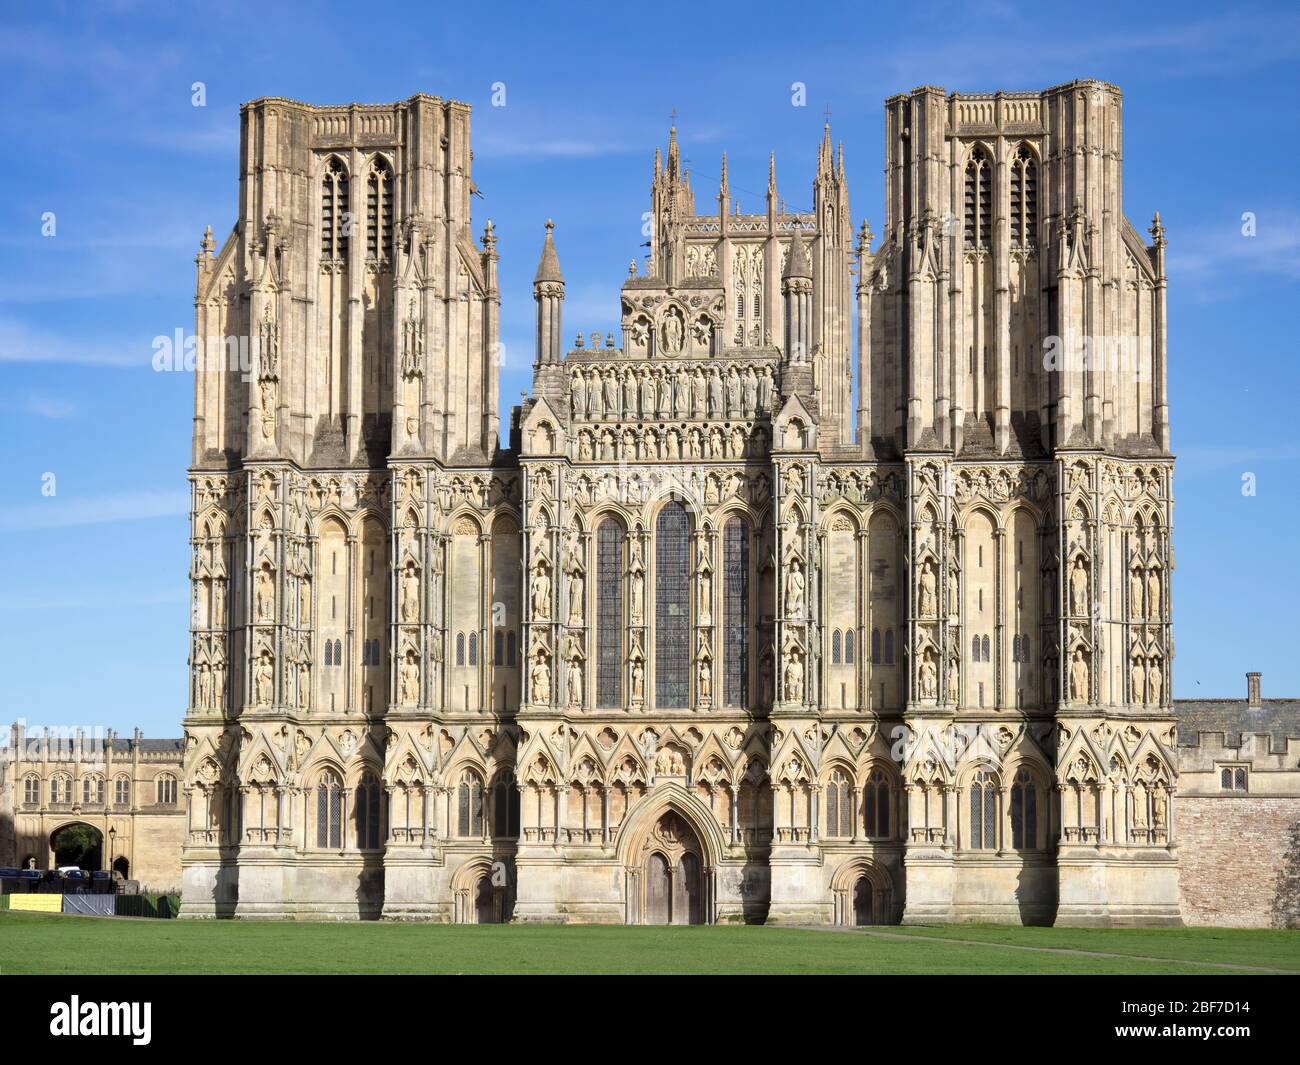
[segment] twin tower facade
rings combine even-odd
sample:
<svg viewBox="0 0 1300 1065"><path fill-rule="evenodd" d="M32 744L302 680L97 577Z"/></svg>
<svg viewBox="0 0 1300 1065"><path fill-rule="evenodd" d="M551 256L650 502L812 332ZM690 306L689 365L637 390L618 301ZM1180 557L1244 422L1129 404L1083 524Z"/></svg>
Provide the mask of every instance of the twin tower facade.
<svg viewBox="0 0 1300 1065"><path fill-rule="evenodd" d="M264 98L242 108L240 216L221 247L207 233L197 258L196 331L206 353L249 345L251 360L204 361L197 372L193 452L191 689L186 717L184 915L693 923L737 920L859 923L952 920L1118 924L1178 921L1174 724L1170 701L1171 459L1166 398L1164 234L1157 215L1147 243L1121 211L1121 92L1083 80L1036 93L950 94L927 86L886 101L886 206L879 238L851 221L844 158L823 133L807 213L786 211L771 168L764 210L745 214L730 194L725 156L715 210L699 214L674 133L653 162L649 261L622 282L620 329L565 342L563 269L549 222L534 283L537 340L532 392L508 414L508 447L500 443L498 254L492 224L473 231L469 107L420 94L397 104L328 107Z"/></svg>

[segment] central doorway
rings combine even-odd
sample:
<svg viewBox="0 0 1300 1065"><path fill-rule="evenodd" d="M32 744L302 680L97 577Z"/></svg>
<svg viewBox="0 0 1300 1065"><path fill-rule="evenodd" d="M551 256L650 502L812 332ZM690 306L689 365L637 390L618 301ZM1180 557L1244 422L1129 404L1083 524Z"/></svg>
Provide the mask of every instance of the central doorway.
<svg viewBox="0 0 1300 1065"><path fill-rule="evenodd" d="M643 923L657 925L705 924L702 848L695 833L679 815L669 811L658 821L646 844L647 852L643 868L645 899Z"/></svg>

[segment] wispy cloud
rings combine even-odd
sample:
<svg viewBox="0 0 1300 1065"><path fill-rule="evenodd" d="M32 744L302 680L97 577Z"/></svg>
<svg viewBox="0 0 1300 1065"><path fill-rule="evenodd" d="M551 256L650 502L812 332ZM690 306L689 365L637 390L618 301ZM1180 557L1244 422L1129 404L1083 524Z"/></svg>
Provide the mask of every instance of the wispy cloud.
<svg viewBox="0 0 1300 1065"><path fill-rule="evenodd" d="M1239 215L1227 215L1220 222L1191 230L1180 238L1176 228L1171 230L1167 266L1171 277L1182 277L1195 283L1226 276L1237 277L1244 273L1261 274L1292 279L1300 279L1300 216L1293 208L1259 210L1253 213L1254 235L1245 235L1246 221Z"/></svg>
<svg viewBox="0 0 1300 1065"><path fill-rule="evenodd" d="M34 329L25 323L11 318L0 317L0 363L14 362L64 363L140 369L150 367L153 351L149 343L109 345Z"/></svg>
<svg viewBox="0 0 1300 1065"><path fill-rule="evenodd" d="M178 490L166 492L130 492L113 495L78 499L66 499L56 496L28 504L0 507L0 532L21 532L43 529L141 520L186 515L190 509L188 492Z"/></svg>
<svg viewBox="0 0 1300 1065"><path fill-rule="evenodd" d="M76 404L68 400L41 394L29 394L21 398L14 406L28 413L44 418L55 420L62 420L72 417L76 412L78 408Z"/></svg>

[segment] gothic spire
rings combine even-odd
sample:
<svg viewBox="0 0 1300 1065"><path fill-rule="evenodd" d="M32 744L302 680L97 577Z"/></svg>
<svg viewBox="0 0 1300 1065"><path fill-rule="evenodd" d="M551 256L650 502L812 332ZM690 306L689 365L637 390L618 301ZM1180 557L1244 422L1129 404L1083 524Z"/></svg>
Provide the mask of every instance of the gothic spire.
<svg viewBox="0 0 1300 1065"><path fill-rule="evenodd" d="M806 246L803 239L801 227L796 226L790 246L785 268L782 274L783 279L791 278L812 279L812 269Z"/></svg>
<svg viewBox="0 0 1300 1065"><path fill-rule="evenodd" d="M539 263L534 280L535 284L546 282L564 282L553 237L554 222L548 219L545 225L546 233Z"/></svg>

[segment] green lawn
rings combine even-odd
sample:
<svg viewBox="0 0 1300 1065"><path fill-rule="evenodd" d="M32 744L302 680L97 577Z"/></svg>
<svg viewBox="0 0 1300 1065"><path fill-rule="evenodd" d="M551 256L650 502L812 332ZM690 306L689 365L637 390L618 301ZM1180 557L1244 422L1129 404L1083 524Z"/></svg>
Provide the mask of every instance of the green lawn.
<svg viewBox="0 0 1300 1065"><path fill-rule="evenodd" d="M1040 973L1135 974L1232 972L1206 963L1222 962L1300 971L1300 932L1257 930L1075 930L965 925L881 930L907 937L878 937L857 932L765 927L636 928L581 926L459 926L379 923L347 924L204 922L73 917L0 911L0 974L173 973L576 973L627 974L818 973ZM1083 954L1058 954L1016 946L1095 952Z"/></svg>

